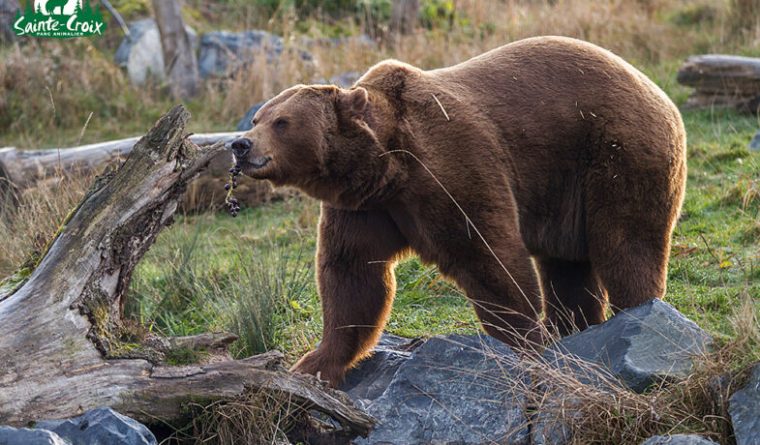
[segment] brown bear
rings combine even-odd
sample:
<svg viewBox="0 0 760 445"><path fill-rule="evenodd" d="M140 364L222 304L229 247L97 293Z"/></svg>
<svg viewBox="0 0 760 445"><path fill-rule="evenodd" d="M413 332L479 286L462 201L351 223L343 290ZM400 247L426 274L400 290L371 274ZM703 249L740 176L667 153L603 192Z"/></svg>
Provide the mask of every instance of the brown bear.
<svg viewBox="0 0 760 445"><path fill-rule="evenodd" d="M653 82L619 57L590 43L562 37L540 37L517 41L452 67L427 71L394 60L377 63L349 90L328 86L294 86L271 100L254 116L252 130L231 144L235 157L248 176L298 188L322 202L317 253L317 280L323 308L324 330L320 346L296 363L294 370L319 375L336 386L349 368L371 351L385 325L395 293L394 267L398 260L413 252L463 289L489 335L515 346L542 341L540 315L562 334L604 321L606 300L614 311L664 296L670 239L683 200L686 174L684 128L678 109Z"/></svg>

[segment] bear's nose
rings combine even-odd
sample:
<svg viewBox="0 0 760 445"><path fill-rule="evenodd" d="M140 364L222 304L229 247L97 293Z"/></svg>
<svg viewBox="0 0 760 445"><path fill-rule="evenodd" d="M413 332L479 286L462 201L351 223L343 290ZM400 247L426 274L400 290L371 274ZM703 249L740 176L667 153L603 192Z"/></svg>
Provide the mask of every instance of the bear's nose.
<svg viewBox="0 0 760 445"><path fill-rule="evenodd" d="M239 159L243 158L247 155L251 148L252 144L250 140L246 138L238 138L231 143L231 148L235 157Z"/></svg>

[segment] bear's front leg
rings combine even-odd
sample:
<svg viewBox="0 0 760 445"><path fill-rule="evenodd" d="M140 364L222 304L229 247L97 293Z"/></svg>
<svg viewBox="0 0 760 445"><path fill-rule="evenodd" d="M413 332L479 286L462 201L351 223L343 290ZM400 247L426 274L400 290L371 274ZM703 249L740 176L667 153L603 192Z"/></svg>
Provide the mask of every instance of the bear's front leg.
<svg viewBox="0 0 760 445"><path fill-rule="evenodd" d="M294 365L293 371L317 375L334 386L339 385L350 367L367 355L378 341L387 320L395 293L395 279L393 270L396 261L408 246L406 241L388 215L381 211L350 211L335 209L323 203L320 217L317 261L317 278L323 313L323 337L317 349L307 354Z"/></svg>

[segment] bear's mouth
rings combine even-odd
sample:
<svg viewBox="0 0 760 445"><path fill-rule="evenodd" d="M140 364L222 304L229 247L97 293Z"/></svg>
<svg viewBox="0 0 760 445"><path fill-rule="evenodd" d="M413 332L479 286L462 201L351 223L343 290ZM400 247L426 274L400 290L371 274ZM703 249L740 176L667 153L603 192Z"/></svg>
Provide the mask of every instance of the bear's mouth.
<svg viewBox="0 0 760 445"><path fill-rule="evenodd" d="M262 168L268 164L271 160L271 157L267 156L258 156L248 160L249 165L256 169Z"/></svg>
<svg viewBox="0 0 760 445"><path fill-rule="evenodd" d="M264 168L270 166L272 162L271 156L266 156L263 155L259 156L247 156L241 159L235 158L235 164L237 168L239 168L242 173L247 176L256 179L267 179L270 173L271 168Z"/></svg>
<svg viewBox="0 0 760 445"><path fill-rule="evenodd" d="M249 157L244 159L240 159L235 156L235 162L237 166L244 167L248 167L254 169L259 169L264 167L273 159L269 156L256 156L254 157Z"/></svg>

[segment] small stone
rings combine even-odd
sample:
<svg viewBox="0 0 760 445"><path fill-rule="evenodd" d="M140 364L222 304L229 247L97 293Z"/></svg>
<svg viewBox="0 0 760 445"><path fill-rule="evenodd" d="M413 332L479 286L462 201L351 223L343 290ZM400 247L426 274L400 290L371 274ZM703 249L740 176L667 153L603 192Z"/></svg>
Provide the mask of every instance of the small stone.
<svg viewBox="0 0 760 445"><path fill-rule="evenodd" d="M735 392L729 400L729 412L731 419L737 445L757 445L760 441L760 362L753 367L749 380L746 385L741 389Z"/></svg>
<svg viewBox="0 0 760 445"><path fill-rule="evenodd" d="M750 142L749 141L748 147L750 151L760 151L760 131L759 129Z"/></svg>
<svg viewBox="0 0 760 445"><path fill-rule="evenodd" d="M677 435L654 436L641 443L641 445L718 445L717 443L698 435L688 434L675 434Z"/></svg>

